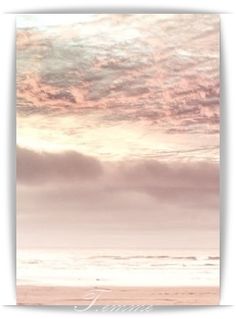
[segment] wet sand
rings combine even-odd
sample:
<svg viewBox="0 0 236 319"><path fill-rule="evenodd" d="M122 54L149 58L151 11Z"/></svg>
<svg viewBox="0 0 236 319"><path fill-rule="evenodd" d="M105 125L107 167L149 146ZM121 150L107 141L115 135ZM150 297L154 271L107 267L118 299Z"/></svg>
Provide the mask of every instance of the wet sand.
<svg viewBox="0 0 236 319"><path fill-rule="evenodd" d="M17 305L90 305L93 301L95 305L215 305L219 304L219 287L53 287L31 286L17 286Z"/></svg>

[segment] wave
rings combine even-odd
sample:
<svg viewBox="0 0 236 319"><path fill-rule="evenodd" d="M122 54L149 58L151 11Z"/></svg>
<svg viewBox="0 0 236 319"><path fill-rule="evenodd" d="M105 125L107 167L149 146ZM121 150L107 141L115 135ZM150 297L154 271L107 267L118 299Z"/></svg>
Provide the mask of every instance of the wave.
<svg viewBox="0 0 236 319"><path fill-rule="evenodd" d="M208 256L208 260L219 260L220 258L221 257L215 256Z"/></svg>
<svg viewBox="0 0 236 319"><path fill-rule="evenodd" d="M193 260L197 260L197 257L193 256L182 257L181 255L181 257L179 256L175 257L169 257L172 259L184 259Z"/></svg>
<svg viewBox="0 0 236 319"><path fill-rule="evenodd" d="M97 258L106 259L124 260L139 259L166 259L183 260L195 260L199 259L195 256L178 256L160 255L141 255L127 256L109 255L103 255L99 256L90 256L89 259L99 259Z"/></svg>

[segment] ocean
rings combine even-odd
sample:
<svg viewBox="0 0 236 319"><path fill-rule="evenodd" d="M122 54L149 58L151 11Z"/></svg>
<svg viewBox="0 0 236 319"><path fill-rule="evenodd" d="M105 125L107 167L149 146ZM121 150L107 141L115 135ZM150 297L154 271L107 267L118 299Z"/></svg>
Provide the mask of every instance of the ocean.
<svg viewBox="0 0 236 319"><path fill-rule="evenodd" d="M17 285L46 286L66 286L87 287L116 286L142 287L188 286L219 286L219 259L218 250L140 250L100 249L102 250L87 249L19 249L17 253Z"/></svg>

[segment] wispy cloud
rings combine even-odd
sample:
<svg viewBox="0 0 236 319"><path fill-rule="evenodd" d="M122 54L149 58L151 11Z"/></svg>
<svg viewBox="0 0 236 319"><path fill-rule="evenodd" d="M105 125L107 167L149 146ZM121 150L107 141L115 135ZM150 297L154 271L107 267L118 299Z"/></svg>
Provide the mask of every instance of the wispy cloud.
<svg viewBox="0 0 236 319"><path fill-rule="evenodd" d="M188 136L195 133L201 141L209 134L214 136L214 144L217 144L219 125L219 29L218 17L214 15L96 15L82 21L73 19L73 23L44 25L43 21L29 21L17 30L17 111L20 121L19 134L25 137L27 126L32 124L30 117L35 124L34 129L41 142L49 140L50 136L43 134L37 122L51 128L48 117L55 121L61 118L67 119L73 116L79 124L82 121L94 129L101 125L122 128L128 123L132 131L139 126L152 126L155 135L177 135ZM73 142L72 148L78 149L76 127L73 127L74 139L66 124L63 128L64 139L51 140L51 144L59 143L61 149L66 146L67 134ZM100 143L94 139L94 145ZM125 153L129 154L127 145ZM21 144L30 147L29 143ZM140 154L144 151L140 149Z"/></svg>

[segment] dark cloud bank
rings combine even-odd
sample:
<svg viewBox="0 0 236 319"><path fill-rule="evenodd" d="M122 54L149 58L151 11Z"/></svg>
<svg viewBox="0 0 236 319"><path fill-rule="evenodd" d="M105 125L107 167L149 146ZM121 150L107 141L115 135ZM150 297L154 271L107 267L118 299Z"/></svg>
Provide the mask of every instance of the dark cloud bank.
<svg viewBox="0 0 236 319"><path fill-rule="evenodd" d="M90 196L99 199L99 196L105 196L106 192L110 197L114 192L117 194L124 192L133 192L142 193L163 201L168 200L180 201L192 203L199 201L207 205L211 205L214 198L218 196L218 164L206 162L163 162L156 160L145 160L110 162L102 162L92 157L83 155L76 152L50 153L43 152L39 153L25 149L17 148L17 180L19 186L34 188L45 188L54 195L59 192L66 200L81 195L83 200L89 199Z"/></svg>
<svg viewBox="0 0 236 319"><path fill-rule="evenodd" d="M18 246L23 247L125 247L206 247L216 247L218 243L217 239L218 223L218 165L214 163L180 162L162 162L155 160L147 160L115 162L100 162L94 158L73 152L68 152L55 154L49 153L39 153L29 150L17 148L17 200L18 238Z"/></svg>

